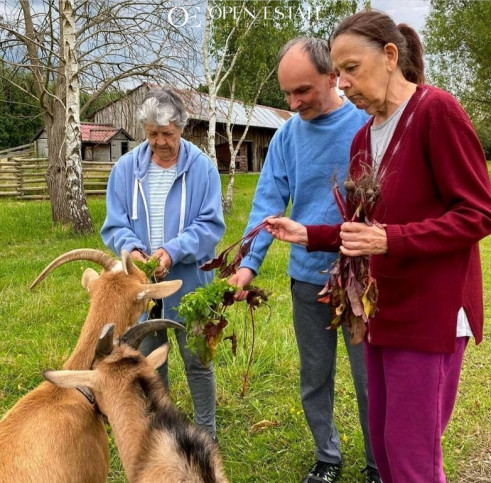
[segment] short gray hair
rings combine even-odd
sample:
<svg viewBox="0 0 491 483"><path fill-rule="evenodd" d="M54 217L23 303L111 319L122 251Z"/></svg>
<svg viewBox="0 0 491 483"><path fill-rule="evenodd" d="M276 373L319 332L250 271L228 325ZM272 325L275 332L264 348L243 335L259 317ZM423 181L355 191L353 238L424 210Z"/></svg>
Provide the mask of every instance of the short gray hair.
<svg viewBox="0 0 491 483"><path fill-rule="evenodd" d="M279 64L287 52L294 46L298 45L308 54L311 61L314 65L319 74L327 74L333 71L330 55L329 46L327 40L311 37L304 37L300 36L293 39L286 43L280 50L277 57L277 63Z"/></svg>
<svg viewBox="0 0 491 483"><path fill-rule="evenodd" d="M138 121L144 125L149 124L153 124L157 126L165 126L172 122L181 130L185 127L188 117L184 103L181 97L171 88L166 87L156 90L152 90L147 93L139 110L137 116Z"/></svg>

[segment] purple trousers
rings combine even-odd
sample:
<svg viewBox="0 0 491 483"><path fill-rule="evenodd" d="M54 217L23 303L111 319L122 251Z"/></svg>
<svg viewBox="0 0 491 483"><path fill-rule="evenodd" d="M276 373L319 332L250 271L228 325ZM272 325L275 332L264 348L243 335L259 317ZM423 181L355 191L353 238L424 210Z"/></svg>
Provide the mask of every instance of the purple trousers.
<svg viewBox="0 0 491 483"><path fill-rule="evenodd" d="M455 403L464 352L468 341L468 337L458 337L455 352L451 354L407 351L375 346L364 342L368 382L368 421L372 449L383 483L445 483L441 437L450 419Z"/></svg>

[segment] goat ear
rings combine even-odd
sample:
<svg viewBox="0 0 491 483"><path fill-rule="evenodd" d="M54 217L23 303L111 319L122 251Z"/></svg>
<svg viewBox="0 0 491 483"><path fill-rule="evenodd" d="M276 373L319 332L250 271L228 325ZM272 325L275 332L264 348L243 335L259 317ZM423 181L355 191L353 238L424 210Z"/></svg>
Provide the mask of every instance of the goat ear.
<svg viewBox="0 0 491 483"><path fill-rule="evenodd" d="M99 385L98 382L98 377L96 371L90 370L61 370L57 371L53 370L48 370L43 372L43 377L51 383L59 387L68 388L75 388L81 386L85 386L97 390Z"/></svg>
<svg viewBox="0 0 491 483"><path fill-rule="evenodd" d="M169 296L176 292L181 288L182 284L182 280L175 280L171 281L165 281L157 283L151 284L146 284L144 290L137 295L138 299L147 298L155 299L164 298Z"/></svg>
<svg viewBox="0 0 491 483"><path fill-rule="evenodd" d="M84 272L82 278L82 285L85 290L90 291L89 289L89 285L91 281L98 279L99 275L95 270L91 268L87 268Z"/></svg>
<svg viewBox="0 0 491 483"><path fill-rule="evenodd" d="M153 368L156 369L163 365L167 359L168 354L170 347L169 343L167 342L156 349L149 354L146 358Z"/></svg>

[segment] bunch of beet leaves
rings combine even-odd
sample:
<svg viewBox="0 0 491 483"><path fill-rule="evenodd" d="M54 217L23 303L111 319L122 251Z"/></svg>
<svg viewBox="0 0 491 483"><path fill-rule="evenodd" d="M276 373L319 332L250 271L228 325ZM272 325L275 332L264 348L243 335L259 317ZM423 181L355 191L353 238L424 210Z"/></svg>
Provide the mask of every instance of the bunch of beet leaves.
<svg viewBox="0 0 491 483"><path fill-rule="evenodd" d="M374 316L377 310L377 304L378 294L376 281L370 274L368 256L359 256L351 257L344 255L340 252L338 257L329 271L329 277L323 289L319 294L319 302L328 303L333 307L334 314L328 329L336 329L343 324L347 326L350 333L351 344L359 344L363 339L366 333L368 319ZM370 165L363 165L359 176L353 180L349 175L344 184L347 198L343 198L339 185L335 183L333 187L333 192L335 200L343 221L360 222L369 225L377 224L373 219L374 209L380 197L383 172L375 172Z"/></svg>
<svg viewBox="0 0 491 483"><path fill-rule="evenodd" d="M232 354L236 355L237 339L235 329L230 336L224 337L224 330L228 325L227 309L235 302L234 295L238 287L229 284L226 278L235 274L242 260L249 252L255 238L265 226L265 222L261 222L238 241L229 246L215 257L199 267L205 271L219 269L218 277L210 284L199 288L183 297L178 308L178 313L184 320L186 325L188 344L191 350L198 354L202 363L206 365L213 360L216 352L217 344L224 340L231 340ZM259 306L267 305L268 295L264 290L252 285L244 288L248 292L246 302L251 322L252 337L247 370L244 378L241 396L245 395L248 386L249 372L252 365L255 341L255 311ZM236 252L230 263L227 258L236 247Z"/></svg>

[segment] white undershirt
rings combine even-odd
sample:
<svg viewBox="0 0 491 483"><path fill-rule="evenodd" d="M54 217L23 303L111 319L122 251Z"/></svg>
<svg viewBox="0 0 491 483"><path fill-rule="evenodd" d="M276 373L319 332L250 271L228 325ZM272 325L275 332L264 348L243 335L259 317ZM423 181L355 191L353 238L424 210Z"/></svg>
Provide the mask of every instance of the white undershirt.
<svg viewBox="0 0 491 483"><path fill-rule="evenodd" d="M376 126L372 125L370 129L371 141L371 153L373 165L375 172L378 171L381 161L391 140L404 109L409 101L409 99L399 106L395 112L387 119L382 123Z"/></svg>

